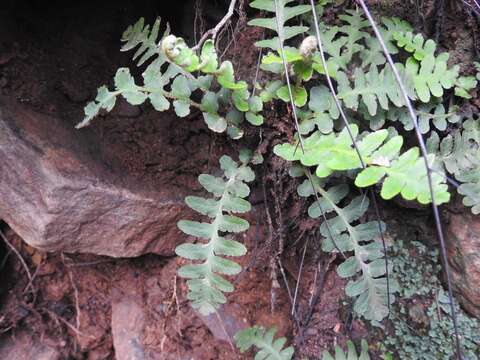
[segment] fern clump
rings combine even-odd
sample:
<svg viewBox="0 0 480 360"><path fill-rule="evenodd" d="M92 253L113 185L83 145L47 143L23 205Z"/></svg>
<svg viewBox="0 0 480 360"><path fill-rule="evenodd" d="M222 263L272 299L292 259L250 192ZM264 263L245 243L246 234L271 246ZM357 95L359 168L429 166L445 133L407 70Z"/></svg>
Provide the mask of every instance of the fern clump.
<svg viewBox="0 0 480 360"><path fill-rule="evenodd" d="M187 117L192 110L202 114L206 126L215 133L227 133L233 140L243 137L243 124L262 126L264 104L279 101L289 103L295 121L295 135L274 146L274 154L291 163L291 174L304 179L296 191L309 202L308 216L319 221L323 252L341 253L343 261L337 268L338 275L349 280L345 292L352 298L355 314L377 324L387 317L398 293L404 295L387 264L383 236L387 224L369 218L370 201L363 191L368 189L387 200L400 196L411 202L444 204L450 199L446 176L453 175L460 184L458 190L473 213L480 213L480 131L478 118L461 111L480 77L460 76L458 65L449 66L449 53L438 53L435 42L413 32L412 26L399 18L383 18L380 30L407 92L406 96L415 105L421 134L428 134L428 155L423 159L418 148L410 146L398 130L411 131L414 127L400 88L377 39L362 11L346 9L334 26L319 22L321 44L317 42L310 6L287 0L253 0L249 6L263 12L263 17L250 20L248 25L261 27L265 32L264 38L255 44L264 52L259 68L270 73L265 83L251 85L236 78L232 62L219 60L213 40L207 40L197 47L190 47L185 40L170 33L169 26L160 36L160 18L151 27L141 19L124 32L122 51L136 50L132 59L145 67L140 79L135 79L128 68L120 68L114 76L112 89L106 86L99 87L96 98L85 107L85 116L78 128L89 125L100 113L111 111L120 95L133 106L148 103L157 111L173 110L178 117ZM206 221L180 220L178 228L196 241L177 246L175 253L189 262L179 269L179 275L187 279L189 300L203 315L211 314L227 301L225 294L235 290L228 277L240 273L241 266L229 258L243 256L248 249L233 236L249 229L249 222L236 215L250 212L251 206L247 199L255 175L250 166L261 160L241 151L238 163L226 154L220 158L221 176L202 174L197 178L210 197L189 196L184 200L190 208L205 217ZM254 327L239 332L235 338L242 353L255 345L259 350L255 359L292 359L293 347L284 348L285 338L274 340L275 330ZM336 348L337 359L368 359L367 345L362 341L362 352L358 356L352 343L348 343L348 352ZM320 15L328 0L322 1L314 7ZM430 168L433 198L430 190L428 172ZM331 355L325 352L324 359L332 359Z"/></svg>
<svg viewBox="0 0 480 360"><path fill-rule="evenodd" d="M239 331L234 337L237 346L242 353L247 351L254 346L258 349L258 350L254 358L256 360L288 360L292 359L294 352L293 347L284 348L286 341L284 337L273 340L277 329L273 327L267 331L261 326L255 326Z"/></svg>
<svg viewBox="0 0 480 360"><path fill-rule="evenodd" d="M349 196L350 190L345 186L327 186L333 177L352 178L356 188L378 187L382 198L389 200L396 196L426 204L432 202L425 163L438 169L431 174L435 203L440 204L449 202L450 196L444 167L437 166L446 157L439 151L432 151L425 160L417 147L404 148L404 139L397 131L386 128L388 123L401 123L406 131L413 130L413 124L393 72L386 62L382 49L361 11L348 10L339 17L340 25L330 26L323 23L319 25L328 71L332 78L340 101L352 123L349 129L339 121L339 111L328 88L321 84L326 72L316 45L307 52L303 50L307 37L298 48L289 46L269 47L272 51L262 57L262 69L281 75L281 79L292 77L290 90L285 81L276 79L265 84L261 93L263 101L281 100L289 103L291 92L299 122L298 133L292 142L275 145L274 153L286 160L304 167L305 182L299 187L299 194L313 198L308 215L321 220L320 231L324 239L323 247L324 251L352 253L337 270L340 276L354 278L345 291L354 298L354 308L356 313L370 320L379 321L386 317L397 287L395 281L386 278L387 272L383 250L378 241L386 225L380 222L362 222L361 218L366 214L369 202L365 197ZM397 18L384 18L380 29L390 53L399 57L396 66L405 85L408 97L416 103L421 133L437 134L448 130L448 126L466 123L458 110L460 101L470 96L469 92L476 86L476 79L459 76L459 65L448 66L448 53L436 54L437 46L433 40L425 40L422 35L413 34L411 25ZM467 173L464 168L459 176L467 176L459 191L472 193L464 201L476 211L478 204L478 178L475 168ZM442 97L447 93L455 95L447 105ZM315 168L315 176L308 175L310 166ZM283 61L289 65L288 74L281 65Z"/></svg>
<svg viewBox="0 0 480 360"><path fill-rule="evenodd" d="M233 261L221 256L243 256L247 250L244 245L224 234L233 233L239 233L247 230L249 225L248 221L231 214L236 213L245 213L251 210L251 204L245 199L249 194L250 190L247 183L253 181L255 177L253 171L248 165L250 158L248 154L242 153L240 157L240 164L225 155L220 158L220 165L224 176L218 177L207 174L201 174L198 179L200 183L208 192L212 194L212 198L206 198L195 196L189 196L184 200L190 208L209 218L212 222L202 222L187 220L180 220L177 225L185 234L208 241L199 243L187 243L179 245L176 249L177 255L189 260L199 261L199 263L184 265L179 270L179 276L189 279L187 283L189 288L188 299L192 301L192 306L198 309L203 314L207 315L215 311L218 306L226 302L224 293L233 291L233 285L221 275L236 275L241 271L241 267Z"/></svg>

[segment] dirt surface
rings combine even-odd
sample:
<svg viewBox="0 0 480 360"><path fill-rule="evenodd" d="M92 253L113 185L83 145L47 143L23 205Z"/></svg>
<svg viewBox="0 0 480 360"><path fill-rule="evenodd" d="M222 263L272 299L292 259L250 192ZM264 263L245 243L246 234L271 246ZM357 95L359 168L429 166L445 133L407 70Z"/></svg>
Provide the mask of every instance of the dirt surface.
<svg viewBox="0 0 480 360"><path fill-rule="evenodd" d="M225 332L250 325L277 326L280 334L296 345L297 357L319 358L322 351L337 343L344 344L347 338L359 339L367 336L366 324L354 319L344 295L345 280L339 279L334 270L337 259L321 253L313 229L317 225L305 219L306 206L298 201L293 181L289 178L281 161L267 158L267 167L258 170L252 198L254 210L250 216L251 227L243 239L250 253L239 261L246 271L233 280L237 291L228 297L236 303L221 310L223 323L200 317L187 303L185 282L175 276L182 259L149 255L134 259L114 259L90 255L46 254L28 247L3 223L1 229L12 246L18 249L32 276L32 282L18 258L7 246L0 248L0 343L13 339L28 339L53 350L59 359L121 359L120 355L139 352L150 359L249 359L251 355L234 354ZM116 69L130 64L130 54L119 53L119 39L125 27L144 15L150 20L159 15L169 20L180 35L185 28L181 20L166 12L158 1L117 1L114 5L97 1L75 2L67 6L64 1L7 1L0 3L0 94L14 98L26 107L61 118L72 126L82 119L84 103L93 98L99 84L110 83ZM194 177L215 167L219 154L235 152L224 136L212 136L197 113L176 122L162 122L166 115L153 112L149 106L134 108L123 102L112 114L97 120L86 132L86 145L104 163L130 183L149 189L160 188L166 184L191 191L200 190ZM240 65L239 75L244 78L253 77L257 56L253 42L262 35L257 29L242 29L228 54ZM285 118L268 119L269 130L263 139L249 139L266 151L278 140L278 134L288 137L292 132L291 124ZM296 299L297 314L290 316L296 282L301 279ZM283 244L281 264L271 262ZM444 45L451 45L453 36L445 32ZM303 249L307 249L303 268L300 272ZM269 223L266 208L272 213L273 223ZM449 19L444 29L449 29L452 23ZM178 152L178 144L183 144L183 151ZM264 199L262 185L267 187Z"/></svg>

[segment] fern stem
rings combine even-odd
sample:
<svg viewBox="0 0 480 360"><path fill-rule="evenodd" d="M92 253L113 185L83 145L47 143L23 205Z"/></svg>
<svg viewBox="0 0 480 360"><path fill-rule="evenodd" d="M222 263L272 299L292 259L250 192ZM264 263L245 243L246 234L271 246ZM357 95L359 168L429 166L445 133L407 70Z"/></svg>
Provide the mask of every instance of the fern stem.
<svg viewBox="0 0 480 360"><path fill-rule="evenodd" d="M230 186L234 184L236 176L239 170L226 182L224 190L219 200L218 207L218 211L212 224L213 228L213 235L210 240L205 246L208 247L209 251L206 261L205 261L207 265L210 272L213 272L212 265L213 261L212 260L215 255L214 248L215 250L215 245L219 237L219 228L221 221L223 217L223 206L228 194L228 190ZM207 277L205 282L209 285L212 285ZM239 167L240 170L243 167Z"/></svg>

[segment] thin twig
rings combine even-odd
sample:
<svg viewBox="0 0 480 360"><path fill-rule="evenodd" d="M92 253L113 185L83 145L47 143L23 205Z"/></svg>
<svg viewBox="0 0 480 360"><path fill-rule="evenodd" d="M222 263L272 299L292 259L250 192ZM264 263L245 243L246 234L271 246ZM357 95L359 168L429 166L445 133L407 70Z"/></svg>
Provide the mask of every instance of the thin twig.
<svg viewBox="0 0 480 360"><path fill-rule="evenodd" d="M296 284L293 300L292 306L292 310L291 314L293 315L295 312L296 301L297 299L299 287L301 280L302 273L304 262L305 257L307 248L309 243L310 238L308 238L304 247L299 270L298 278Z"/></svg>
<svg viewBox="0 0 480 360"><path fill-rule="evenodd" d="M74 291L75 304L76 312L76 326L78 330L80 327L80 323L81 313L79 303L79 292L73 278L73 274L71 270L67 268L65 261L65 257L63 253L61 253L61 258L64 265L67 269L67 271L70 281L72 287Z"/></svg>
<svg viewBox="0 0 480 360"><path fill-rule="evenodd" d="M27 276L29 280L29 286L30 286L33 293L35 293L35 290L33 286L33 278L28 266L23 258L19 252L9 241L1 230L0 231L0 236L10 249L12 250L19 260L23 267L26 272Z"/></svg>
<svg viewBox="0 0 480 360"><path fill-rule="evenodd" d="M227 341L229 344L233 353L237 356L235 357L238 358L238 355L232 341L231 337L227 331L223 320L218 311L216 310L215 309L215 314L223 331L227 338Z"/></svg>
<svg viewBox="0 0 480 360"><path fill-rule="evenodd" d="M209 36L211 36L213 41L215 41L216 37L220 31L230 19L233 15L235 7L235 5L237 0L231 0L230 3L229 8L226 14L214 28L210 29L204 33L199 41L191 50L195 51L200 48L205 41L206 41Z"/></svg>
<svg viewBox="0 0 480 360"><path fill-rule="evenodd" d="M428 154L424 140L419 128L418 121L414 110L398 71L389 52L372 16L368 8L363 0L356 0L362 8L381 46L385 56L390 66L398 84L414 126L416 135L426 168L428 182L438 238L440 245L441 252L447 284L450 305L455 335L456 353L458 359L462 360L460 338L458 330L457 318L453 300L453 294L451 284L451 277L448 262L444 237L442 226L440 219L439 212L435 199L432 178L432 171L427 156Z"/></svg>
<svg viewBox="0 0 480 360"><path fill-rule="evenodd" d="M59 321L63 323L69 328L77 334L77 335L84 336L84 334L77 328L68 322L68 321L63 318L59 316L54 312L48 309L44 309L52 318L58 322ZM92 339L95 338L91 335L85 335Z"/></svg>

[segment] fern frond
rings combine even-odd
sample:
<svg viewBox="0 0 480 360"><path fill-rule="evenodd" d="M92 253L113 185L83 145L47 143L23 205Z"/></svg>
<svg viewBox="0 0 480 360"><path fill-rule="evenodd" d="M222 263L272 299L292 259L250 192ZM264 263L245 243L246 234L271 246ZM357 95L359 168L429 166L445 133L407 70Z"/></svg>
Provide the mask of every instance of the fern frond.
<svg viewBox="0 0 480 360"><path fill-rule="evenodd" d="M242 353L249 350L253 346L259 349L255 356L255 360L288 360L292 359L294 352L292 345L286 348L284 348L287 339L283 337L274 340L276 329L277 328L273 327L267 331L261 326L255 326L239 331L234 337L237 346Z"/></svg>
<svg viewBox="0 0 480 360"><path fill-rule="evenodd" d="M394 38L394 35L399 32L408 32L413 30L411 24L404 20L397 17L382 17L382 25L379 29L381 33L383 39L387 47L388 51L392 54L398 54L398 47L396 46L396 42Z"/></svg>
<svg viewBox="0 0 480 360"><path fill-rule="evenodd" d="M157 18L150 30L150 25L144 25L144 18L140 18L135 24L128 27L123 33L121 41L125 43L121 48L121 51L129 51L140 45L133 57L133 61L139 58L137 65L140 66L155 55L159 55L161 53L158 45L159 41L158 37L161 19ZM167 22L167 27L162 37L163 38L169 34L170 30L168 23Z"/></svg>
<svg viewBox="0 0 480 360"><path fill-rule="evenodd" d="M287 40L292 38L307 31L309 27L296 25L294 26L286 26L287 21L299 15L306 13L310 11L310 6L306 5L286 6L294 0L256 0L250 3L250 6L256 9L265 11L269 13L273 13L274 17L270 18L259 18L248 21L248 25L262 27L274 31L277 35L273 38L266 39L256 42L255 45L262 48L268 48L280 52L280 44L283 44Z"/></svg>
<svg viewBox="0 0 480 360"><path fill-rule="evenodd" d="M334 124L333 121L339 118L339 112L332 95L328 88L323 85L311 88L308 106L309 110L297 110L298 116L300 120L299 126L299 130L302 135L305 135L310 133L317 127L319 131L325 134L332 133Z"/></svg>
<svg viewBox="0 0 480 360"><path fill-rule="evenodd" d="M428 141L429 151L438 153L438 160L442 162L448 172L457 176L464 171L473 169L480 166L480 126L479 122L472 119L466 119L462 125L463 129L460 129L446 136L440 141L438 134L434 132Z"/></svg>
<svg viewBox="0 0 480 360"><path fill-rule="evenodd" d="M368 38L369 34L362 30L369 27L369 23L363 16L363 12L352 10L346 10L344 14L340 15L339 18L346 24L339 28L339 32L345 34L344 39L344 44L341 55L338 59L340 67L345 68L351 61L354 55L364 49L363 45L358 42L363 39Z"/></svg>
<svg viewBox="0 0 480 360"><path fill-rule="evenodd" d="M140 45L133 59L140 56L139 65L156 56L143 73L143 85L136 85L135 80L127 68L119 68L115 76L115 90L110 92L106 86L99 88L97 98L85 107L85 118L76 128L86 127L101 110L109 112L115 105L116 97L121 95L132 105L142 104L148 99L157 111L167 111L172 103L177 116L184 117L190 113L191 106L199 109L202 113L206 124L214 132L227 132L230 137L236 139L244 135L239 125L244 119L256 126L263 124L263 117L260 113L263 107L262 99L258 96L250 96L246 82L235 80L232 62L224 61L220 66L213 42L209 39L204 43L199 57L187 46L184 40L168 33L168 28L157 45L160 20L157 20L152 29L141 20L126 30L123 39L126 43L122 49L124 51L130 50ZM193 94L197 90L204 93L200 104L191 99ZM232 113L231 106L243 113L233 118L227 115ZM193 76L194 70L204 74L197 77ZM222 88L218 91L212 91L218 84ZM226 114L219 114L220 110L226 110ZM170 91L165 90L166 86L170 86Z"/></svg>
<svg viewBox="0 0 480 360"><path fill-rule="evenodd" d="M176 249L177 255L189 260L200 261L200 263L185 265L179 269L179 275L189 279L187 283L189 288L188 299L192 301L192 306L198 309L203 314L207 315L215 311L222 304L226 302L224 292L233 292L233 285L221 275L235 275L241 271L241 267L233 261L220 256L242 256L247 252L244 245L221 234L224 233L237 233L245 231L249 228L249 223L245 220L230 214L250 212L251 204L243 198L249 196L250 189L246 183L254 180L254 173L248 165L246 159L239 165L228 156L224 155L220 160L220 166L224 173L224 177L217 177L206 174L199 175L199 183L214 196L209 199L196 196L188 196L185 200L188 206L199 213L210 218L211 222L200 222L188 220L180 220L177 225L185 234L208 241L195 244L190 243L179 245Z"/></svg>
<svg viewBox="0 0 480 360"><path fill-rule="evenodd" d="M425 104L420 104L416 110L419 129L422 134L426 134L433 128L440 131L444 131L447 129L448 123L453 124L459 122L461 118L458 112L458 107L451 105L447 108L440 102L435 101ZM410 131L414 130L413 123L407 109L405 108L392 108L383 113L384 118L393 121L400 121L403 125L405 130Z"/></svg>
<svg viewBox="0 0 480 360"><path fill-rule="evenodd" d="M342 208L338 205L349 193L348 185L338 185L326 190L321 186L321 178L312 177L313 189L310 180L305 180L298 188L299 195L305 197L313 196L317 192L318 198L308 209L309 216L315 219L320 218L322 212L327 215L333 212L334 216L323 222L320 227L320 232L324 238L322 249L328 252L335 252L337 248L343 252L353 252L353 256L347 258L337 269L338 275L344 278L357 277L357 279L348 283L346 289L347 294L355 299L354 304L355 312L369 320L380 321L388 315L389 308L388 298L392 304L395 300L393 293L397 291L396 282L390 279L389 295L387 290L386 271L382 243L375 241L385 229L385 224L374 221L354 225L367 211L369 204L368 198L361 196L356 197L346 206Z"/></svg>
<svg viewBox="0 0 480 360"><path fill-rule="evenodd" d="M356 175L355 186L362 187L374 185L383 179L381 195L384 199L390 199L399 194L406 200L417 200L423 204L431 202L427 173L423 158L419 156L419 148L412 148L400 155L400 150L403 143L403 138L397 135L387 141L388 131L384 129L370 133L362 138L358 138L358 127L353 124L351 130L363 159L366 167ZM304 140L304 152L296 151L297 144L280 144L275 146L274 153L288 161L299 161L305 166L317 166L316 175L322 178L327 177L335 171L360 170L362 166L356 150L353 146L352 140L346 128L338 134L331 134L325 135L318 131ZM438 204L446 202L451 198L444 178L441 174L433 173L432 178L435 199ZM431 165L434 161L435 157L432 153L428 160Z"/></svg>
<svg viewBox="0 0 480 360"><path fill-rule="evenodd" d="M335 346L335 356L333 356L327 351L323 352L322 360L371 360L368 351L368 343L364 340L361 341L361 350L360 354L358 354L352 341L348 340L347 343L347 350L345 353L339 345Z"/></svg>

